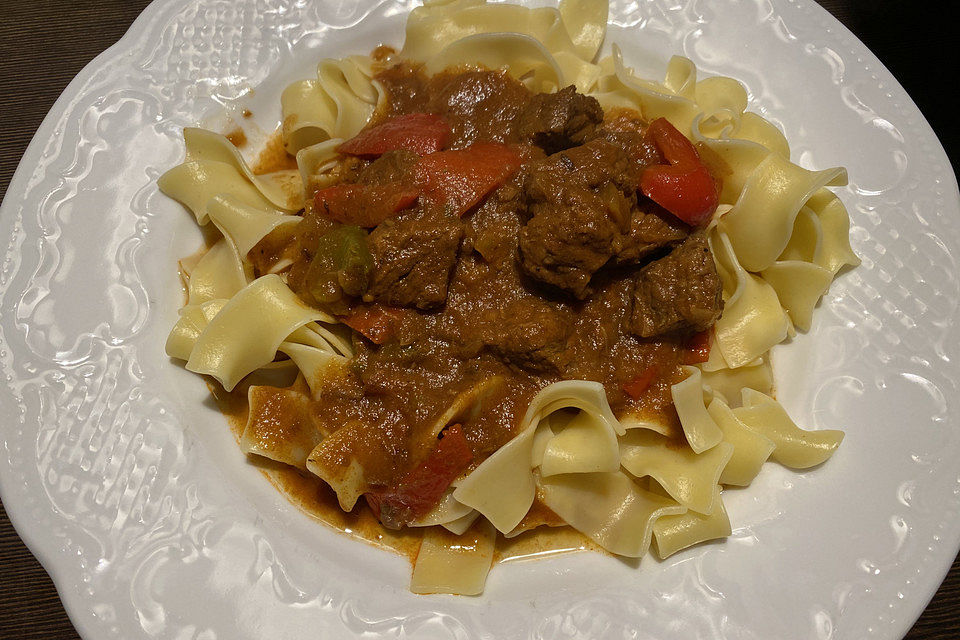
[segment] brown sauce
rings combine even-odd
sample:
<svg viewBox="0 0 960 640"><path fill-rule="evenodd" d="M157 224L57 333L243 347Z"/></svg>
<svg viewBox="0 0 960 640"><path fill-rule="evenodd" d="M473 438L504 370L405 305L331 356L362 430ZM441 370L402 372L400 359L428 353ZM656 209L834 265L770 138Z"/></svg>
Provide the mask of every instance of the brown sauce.
<svg viewBox="0 0 960 640"><path fill-rule="evenodd" d="M252 164L251 169L254 174L260 175L277 171L297 169L296 158L287 153L283 143L282 130L279 128L269 136L264 146Z"/></svg>
<svg viewBox="0 0 960 640"><path fill-rule="evenodd" d="M241 148L247 144L247 138L245 133L241 128L237 127L225 134L225 136L236 148Z"/></svg>

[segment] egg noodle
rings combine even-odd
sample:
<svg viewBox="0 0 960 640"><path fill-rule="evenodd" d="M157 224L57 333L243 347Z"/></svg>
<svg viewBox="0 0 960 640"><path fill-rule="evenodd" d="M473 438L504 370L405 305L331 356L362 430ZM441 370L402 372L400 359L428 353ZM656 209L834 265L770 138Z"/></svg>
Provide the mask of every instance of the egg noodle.
<svg viewBox="0 0 960 640"><path fill-rule="evenodd" d="M829 188L847 183L844 168L809 171L791 162L789 144L775 125L748 110L745 87L727 76L698 79L696 66L684 57L672 57L661 82L636 77L615 45L610 56L596 60L606 30L607 4L600 0L561 0L559 8L532 8L474 0L432 1L410 12L400 59L422 64L428 74L459 65L505 68L533 92L551 92L570 85L597 99L604 109L634 109L648 122L661 117L727 163L719 207L706 233L723 286L724 310L714 329L709 361L683 368L686 377L670 389L687 447L676 447L669 426L635 415L613 415L601 383L570 379L545 386L532 400L511 440L455 482L431 512L413 525L426 527L410 585L414 593L481 593L499 534L511 537L537 497L561 519L611 553L631 557L644 556L653 541L661 559L699 542L729 536L732 528L723 504L723 486L748 486L768 459L801 470L828 460L843 438L841 430L801 430L774 398L769 352L774 345L810 328L814 309L841 268L860 263L848 244L848 212ZM181 262L188 298L165 346L168 355L186 361L187 370L214 377L228 392L255 369L296 366L312 393L342 374L353 353L348 331L334 317L301 301L285 283L285 262L256 279L247 252L277 228L300 224L304 198L333 181L337 145L361 131L384 98L370 56L321 60L316 77L291 84L282 94L283 142L299 168L256 176L227 138L203 129L185 129L186 160L159 178L159 189L191 210L200 226L213 224L222 236L203 255ZM275 402L306 403L305 392L253 385L249 390L249 419L241 440L242 449L316 474L333 488L343 510L352 510L365 489L359 463L343 466L333 453L356 425L348 425L323 439L299 425L286 425L279 436L264 407ZM485 391L481 385L457 398L438 423L441 428L468 413ZM469 531L469 545L456 537Z"/></svg>

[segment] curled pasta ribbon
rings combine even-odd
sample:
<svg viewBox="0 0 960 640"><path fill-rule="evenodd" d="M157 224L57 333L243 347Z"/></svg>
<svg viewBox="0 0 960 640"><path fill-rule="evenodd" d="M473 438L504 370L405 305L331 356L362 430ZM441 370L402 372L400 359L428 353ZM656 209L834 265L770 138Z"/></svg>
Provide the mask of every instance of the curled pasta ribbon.
<svg viewBox="0 0 960 640"><path fill-rule="evenodd" d="M306 195L312 194L321 189L331 185L335 179L329 174L336 165L340 156L336 149L343 140L342 138L332 138L325 141L302 148L296 154L296 160Z"/></svg>
<svg viewBox="0 0 960 640"><path fill-rule="evenodd" d="M719 428L713 421L704 405L702 375L699 367L689 366L680 367L687 375L686 379L671 386L671 395L687 442L694 453L702 453L716 446L722 440L722 434Z"/></svg>
<svg viewBox="0 0 960 640"><path fill-rule="evenodd" d="M549 424L551 435L545 438L542 453L537 454L540 460L540 476L545 477L559 474L574 473L613 472L620 467L620 457L616 432L607 421L597 419L586 411L580 411L562 421L558 420L559 413L553 413Z"/></svg>
<svg viewBox="0 0 960 640"><path fill-rule="evenodd" d="M772 123L759 115L751 112L743 112L739 120L739 126L732 136L737 139L757 144L786 159L790 158L790 149L788 141L780 129Z"/></svg>
<svg viewBox="0 0 960 640"><path fill-rule="evenodd" d="M444 495L436 506L428 513L419 520L413 522L408 526L417 527L426 527L439 525L456 535L462 535L480 516L479 512L457 501L453 496L453 488L450 488Z"/></svg>
<svg viewBox="0 0 960 640"><path fill-rule="evenodd" d="M701 454L696 454L693 450L675 446L668 439L649 431L639 430L631 432L620 439L620 464L632 475L638 478L650 476L677 502L692 511L706 515L712 514L715 504L715 488L725 467L733 454L734 446L723 441Z"/></svg>
<svg viewBox="0 0 960 640"><path fill-rule="evenodd" d="M574 47L575 52L582 60L591 61L595 58L604 39L609 12L609 2L605 0L560 0L558 8L564 27Z"/></svg>
<svg viewBox="0 0 960 640"><path fill-rule="evenodd" d="M187 274L187 305L198 305L216 299L228 299L247 285L253 278L252 269L242 261L233 242L227 238L221 238L203 254Z"/></svg>
<svg viewBox="0 0 960 640"><path fill-rule="evenodd" d="M722 217L718 225L727 235L739 261L747 271L759 272L769 267L788 245L796 218L802 206L822 187L847 184L846 171L840 167L821 171L809 171L795 165L778 154L770 153L756 168L745 184L739 198L733 208Z"/></svg>
<svg viewBox="0 0 960 640"><path fill-rule="evenodd" d="M851 248L849 238L849 216L843 204L835 194L826 189L820 189L807 201L806 206L813 215L819 229L820 247L813 260L816 264L828 270L834 275L845 266L856 266L860 264L860 260Z"/></svg>
<svg viewBox="0 0 960 640"><path fill-rule="evenodd" d="M321 325L314 323L300 328L278 345L277 350L286 354L296 365L303 375L306 382L315 397L319 396L326 383L332 379L341 379L345 374L343 366L351 354L341 353L313 329Z"/></svg>
<svg viewBox="0 0 960 640"><path fill-rule="evenodd" d="M748 486L757 475L776 447L775 443L769 438L745 425L721 398L713 398L708 407L709 413L723 433L723 443L732 446L732 454L724 467L717 484L741 486Z"/></svg>
<svg viewBox="0 0 960 640"><path fill-rule="evenodd" d="M681 514L666 515L657 519L652 526L658 556L663 560L679 551L700 543L729 536L732 532L731 524L721 498L720 486L714 486L711 490L714 496L713 501L716 506L710 514L704 514L691 511Z"/></svg>
<svg viewBox="0 0 960 640"><path fill-rule="evenodd" d="M706 366L701 365L702 373L702 382L705 388L709 388L714 397L718 396L728 403L734 403L739 406L741 390L745 388L751 388L764 393L770 393L773 388L773 373L768 358L763 357L747 365L734 369L723 367L719 367L708 370Z"/></svg>
<svg viewBox="0 0 960 640"><path fill-rule="evenodd" d="M206 225L209 221L207 206L214 196L227 195L254 206L270 207L272 203L266 199L257 187L245 178L243 174L234 167L228 164L216 162L201 163L197 162L185 162L169 170L158 179L157 183L161 192L182 204L193 213L199 225Z"/></svg>
<svg viewBox="0 0 960 640"><path fill-rule="evenodd" d="M453 494L454 498L461 503L475 509L491 522L496 529L503 533L513 530L532 506L536 493L536 484L533 473L533 449L536 426L532 425L519 433L485 460L460 481Z"/></svg>
<svg viewBox="0 0 960 640"><path fill-rule="evenodd" d="M830 458L843 439L844 433L838 430L807 431L799 428L789 417L785 410L776 400L759 392L745 388L742 392L743 406L732 411L738 420L751 429L769 438L776 446L771 455L772 459L788 467L796 469L804 469L818 465Z"/></svg>
<svg viewBox="0 0 960 640"><path fill-rule="evenodd" d="M168 336L165 346L165 351L168 356L183 360L188 360L198 338L209 323L227 303L228 299L213 299L201 303L188 305L180 309L180 316Z"/></svg>
<svg viewBox="0 0 960 640"><path fill-rule="evenodd" d="M706 146L723 161L729 171L725 174L722 183L720 195L720 204L733 206L739 199L746 183L753 174L758 166L770 155L771 151L759 143L736 139L726 139L716 140L700 136L698 141Z"/></svg>
<svg viewBox="0 0 960 640"><path fill-rule="evenodd" d="M544 503L573 528L589 537L605 549L615 554L630 557L641 557L649 547L655 520L667 515L685 513L687 509L668 498L662 497L640 488L633 480L621 471L610 473L564 474L540 479L539 485Z"/></svg>
<svg viewBox="0 0 960 640"><path fill-rule="evenodd" d="M833 275L829 270L812 263L801 261L776 261L760 273L761 277L774 289L781 304L788 314L794 326L801 331L809 331L815 306L826 292L833 279Z"/></svg>
<svg viewBox="0 0 960 640"><path fill-rule="evenodd" d="M512 75L525 81L530 89L537 92L548 92L572 84L585 93L591 90L600 74L600 68L591 63L604 37L606 8L601 9L599 0L567 0L560 9L544 7L533 9L516 5L489 5L483 2L431 3L413 10L408 20L402 57L424 63L427 73L435 73L452 66L479 65L493 69L506 68Z"/></svg>
<svg viewBox="0 0 960 640"><path fill-rule="evenodd" d="M369 120L383 96L383 88L373 79L372 62L368 56L351 56L343 59L326 59L319 62L316 79L299 81L288 86L281 95L282 127L285 149L292 155L296 155L300 150L334 138L350 138L357 134Z"/></svg>
<svg viewBox="0 0 960 640"><path fill-rule="evenodd" d="M314 321L335 322L332 317L303 303L276 275L266 275L255 280L231 298L209 322L197 338L186 364L187 369L197 373L210 375L219 381L226 391L230 391L244 376L272 362L280 345L296 329Z"/></svg>
<svg viewBox="0 0 960 640"><path fill-rule="evenodd" d="M715 336L725 362L732 368L738 368L749 364L766 353L771 347L783 341L788 333L789 321L772 286L759 277L747 272L740 264L727 236L717 227L710 234L708 239L724 288L724 312L715 324Z"/></svg>
<svg viewBox="0 0 960 640"><path fill-rule="evenodd" d="M628 108L638 110L646 121L650 121L661 117L665 118L685 135L690 136L695 118L700 114L700 109L691 97L679 95L665 85L637 78L624 64L622 53L619 47L614 44L612 57L600 63L603 71L612 69L612 73L601 76L597 83L597 88L592 94L606 110L617 108ZM680 77L685 73L690 73L689 59L676 57L668 65L667 75L674 88L683 90L687 83Z"/></svg>
<svg viewBox="0 0 960 640"><path fill-rule="evenodd" d="M233 144L224 136L199 128L184 128L186 157L184 162L168 171L158 179L158 186L163 193L180 202L193 212L199 224L204 225L208 222L207 205L215 195L228 195L250 205L263 208L277 208L288 211L294 211L302 207L303 189L298 172L285 170L259 175L254 174Z"/></svg>
<svg viewBox="0 0 960 640"><path fill-rule="evenodd" d="M619 435L626 433L610 408L606 398L606 393L602 384L596 382L576 380L567 380L551 384L541 390L531 402L521 422L521 431L537 423L543 418L561 409L579 409L588 413L603 421Z"/></svg>
<svg viewBox="0 0 960 640"><path fill-rule="evenodd" d="M341 509L346 512L351 511L360 497L367 489L367 482L358 442L368 442L375 435L370 427L359 421L351 421L325 437L309 454L306 461L307 470L319 477L335 492Z"/></svg>
<svg viewBox="0 0 960 640"><path fill-rule="evenodd" d="M526 76L532 80L528 85L531 90L537 92L547 92L556 90L563 82L564 74L556 60L540 42L532 37L516 33L479 33L456 40L452 42L426 62L425 71L429 74L436 74L449 66L478 65L493 69L505 68L515 77L520 78Z"/></svg>
<svg viewBox="0 0 960 640"><path fill-rule="evenodd" d="M534 398L521 422L519 433L459 481L453 495L458 501L475 509L483 515L502 533L509 533L517 526L532 506L537 490L534 468L541 466L544 461L557 473L574 473L582 476L586 470L618 468L617 441L609 435L625 433L610 409L603 386L597 382L579 381L561 381L544 387ZM579 410L583 415L568 433L564 430L570 424L558 424L556 434L546 419L560 410Z"/></svg>
<svg viewBox="0 0 960 640"><path fill-rule="evenodd" d="M299 216L282 214L275 209L255 206L228 195L217 195L207 204L207 211L211 220L226 237L230 238L240 258L245 260L250 250L266 236L279 227L297 225L303 219Z"/></svg>

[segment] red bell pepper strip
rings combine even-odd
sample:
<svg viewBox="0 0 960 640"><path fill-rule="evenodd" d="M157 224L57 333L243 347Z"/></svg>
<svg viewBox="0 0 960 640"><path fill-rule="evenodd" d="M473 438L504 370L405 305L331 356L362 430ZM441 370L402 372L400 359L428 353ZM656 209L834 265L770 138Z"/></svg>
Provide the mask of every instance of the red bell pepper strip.
<svg viewBox="0 0 960 640"><path fill-rule="evenodd" d="M390 527L400 527L423 517L437 504L450 484L463 472L473 459L473 453L460 425L454 424L443 429L438 436L437 446L423 462L405 474L394 487L366 494L367 502L384 525Z"/></svg>
<svg viewBox="0 0 960 640"><path fill-rule="evenodd" d="M363 131L356 136L340 144L336 149L341 153L369 158L377 157L391 150L402 149L410 150L420 155L427 155L441 150L449 139L450 127L441 116L423 113L413 113L395 117L386 122Z"/></svg>
<svg viewBox="0 0 960 640"><path fill-rule="evenodd" d="M356 184L340 184L318 191L314 198L315 207L319 214L331 220L347 224L370 228L376 226L400 211L411 206L419 196L419 191L399 183L391 183L386 185L368 186Z"/></svg>
<svg viewBox="0 0 960 640"><path fill-rule="evenodd" d="M650 366L636 378L624 384L623 389L629 396L635 400L640 399L656 377L659 369L655 366Z"/></svg>
<svg viewBox="0 0 960 640"><path fill-rule="evenodd" d="M683 221L693 226L698 226L707 222L716 209L719 201L718 183L701 160L694 146L686 137L664 118L657 118L648 127L647 134L669 162L669 165L654 165L646 168L641 175L640 188L642 193Z"/></svg>
<svg viewBox="0 0 960 640"><path fill-rule="evenodd" d="M480 142L460 150L443 151L421 158L415 168L415 174L424 196L436 202L446 204L451 211L460 217L477 204L490 192L499 186L519 169L522 160L517 152L505 145L487 142Z"/></svg>
<svg viewBox="0 0 960 640"><path fill-rule="evenodd" d="M393 307L373 304L362 306L352 309L350 314L341 318L342 322L376 344L383 344L391 340L395 337L404 314L404 310Z"/></svg>
<svg viewBox="0 0 960 640"><path fill-rule="evenodd" d="M680 359L681 364L688 365L706 362L709 358L711 346L711 332L709 329L692 335L685 346Z"/></svg>

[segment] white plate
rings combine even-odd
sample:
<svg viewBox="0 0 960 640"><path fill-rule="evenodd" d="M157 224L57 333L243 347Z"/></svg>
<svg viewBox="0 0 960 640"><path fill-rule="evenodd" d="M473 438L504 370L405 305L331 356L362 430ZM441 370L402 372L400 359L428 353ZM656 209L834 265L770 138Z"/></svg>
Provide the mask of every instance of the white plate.
<svg viewBox="0 0 960 640"><path fill-rule="evenodd" d="M23 538L53 576L72 620L87 639L124 638L381 638L652 638L663 639L898 638L910 627L941 580L958 547L960 337L957 328L960 209L955 178L935 136L902 88L861 43L810 0L615 3L609 39L622 43L628 60L659 74L671 53L687 54L707 74L730 74L749 86L752 107L784 127L796 160L807 167L847 166L852 185L840 194L851 210L853 244L864 265L840 277L818 310L813 331L777 352L779 396L803 425L845 428L848 438L829 464L800 475L770 464L750 489L728 493L735 534L726 542L693 548L662 563L647 557L638 567L609 557L585 553L496 567L480 598L422 597L408 594L408 562L320 526L289 506L244 459L200 380L163 356L163 342L180 303L175 259L196 249L200 238L188 214L158 193L154 180L182 157L181 127L249 106L262 129L276 126L279 89L290 79L309 76L318 57L367 51L380 41L400 44L407 3L172 0L150 5L124 38L75 78L39 129L11 184L0 215L0 235L6 242L0 280L3 451L0 466L4 503Z"/></svg>

